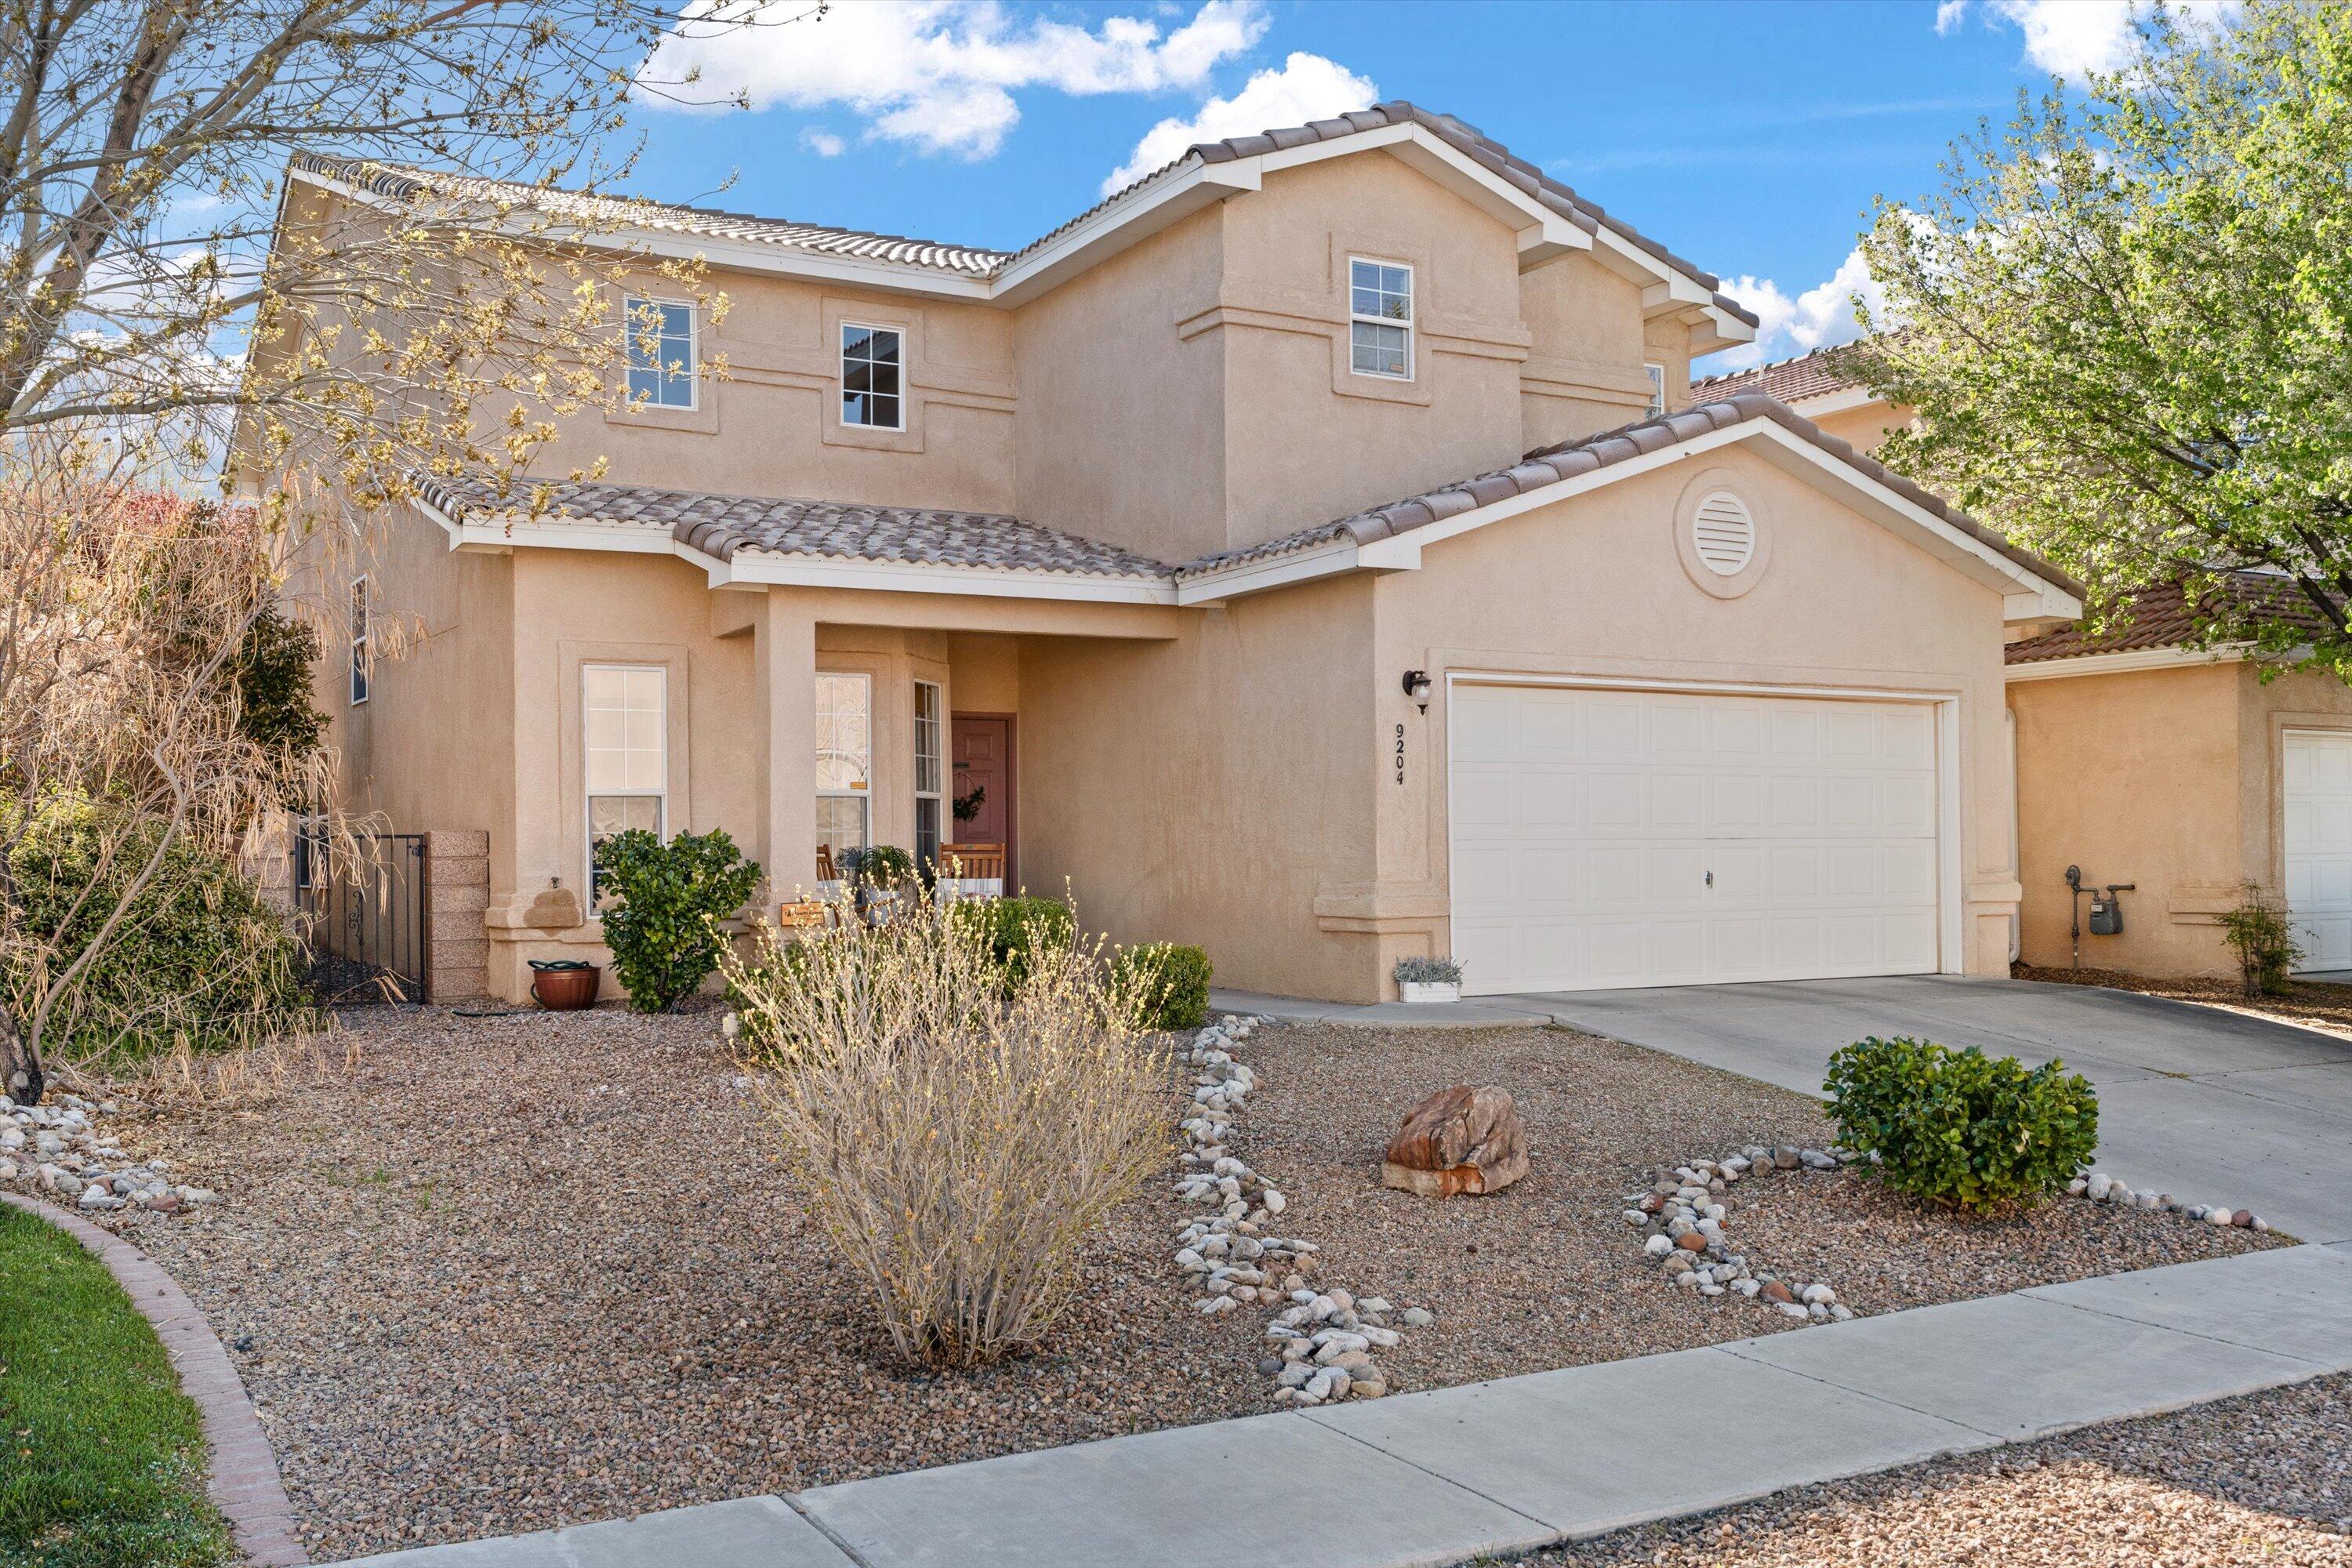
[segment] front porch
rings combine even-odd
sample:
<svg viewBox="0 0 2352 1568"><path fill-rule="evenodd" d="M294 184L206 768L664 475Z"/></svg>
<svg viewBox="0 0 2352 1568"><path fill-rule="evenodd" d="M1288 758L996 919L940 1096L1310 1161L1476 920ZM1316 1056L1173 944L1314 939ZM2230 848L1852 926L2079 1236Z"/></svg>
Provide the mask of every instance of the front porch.
<svg viewBox="0 0 2352 1568"><path fill-rule="evenodd" d="M1074 647L1133 647L1172 640L1184 612L1163 606L786 587L712 590L686 568L656 567L659 591L647 593L644 562L583 618L580 589L607 562L588 556L571 561L560 584L519 572L519 599L541 587L568 596L562 618L597 636L553 636L518 649L517 772L523 801L507 854L493 853L495 890L486 918L490 992L513 1001L529 995L529 961L564 956L604 962L591 858L599 837L634 826L664 833L725 831L769 874L764 912L804 897L838 894L848 851L889 846L935 866L960 846L978 885L1061 889L1075 872L1029 806L1034 785L1074 765L1058 746L1032 747L1024 726L1032 708L1066 709L1060 691L1087 662Z"/></svg>

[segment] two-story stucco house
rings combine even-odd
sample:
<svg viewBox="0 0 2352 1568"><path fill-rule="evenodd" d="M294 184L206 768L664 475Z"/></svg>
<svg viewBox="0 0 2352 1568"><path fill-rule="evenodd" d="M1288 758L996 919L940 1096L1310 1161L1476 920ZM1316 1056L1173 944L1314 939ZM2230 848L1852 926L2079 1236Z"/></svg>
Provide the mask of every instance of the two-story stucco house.
<svg viewBox="0 0 2352 1568"><path fill-rule="evenodd" d="M821 848L1005 842L1015 883L1077 897L1085 921L1119 938L1201 943L1226 985L1332 999L1380 999L1400 955L1454 953L1472 993L1892 973L2001 973L2018 898L2002 694L2004 640L2080 614L2075 584L1762 395L1689 405L1692 359L1753 337L1753 320L1700 270L1458 121L1399 104L1201 147L1012 255L682 208L655 208L612 239L642 255L701 257L732 303L722 322L676 301L636 407L573 420L541 471L608 458L604 480L562 487L555 516L528 517L462 481L434 489L368 588L429 634L357 691L330 690L354 800L402 826L488 835L482 983L517 997L528 957L598 954L599 928L584 900L593 834L625 825L730 832L767 866L781 898L818 880ZM394 208L436 176L312 161L292 172L321 199ZM652 279L614 308L663 308ZM667 374L726 355L726 378Z"/></svg>
<svg viewBox="0 0 2352 1568"><path fill-rule="evenodd" d="M2352 970L2352 690L2326 672L2264 670L2241 648L2196 647L2195 621L2178 584L2138 591L2119 623L2103 631L2071 626L2016 635L2004 652L2015 773L2021 910L2012 952L2033 966L2103 968L2158 976L2219 976L2238 972L2217 917L2246 901L2249 886L2292 913L2306 973ZM1694 384L1698 398L1762 395L1776 398L1869 452L1915 412L1875 395L1832 349ZM2284 578L2240 572L2215 591L2271 599L2291 616L2300 602ZM2120 930L2093 930L2089 897L2119 885Z"/></svg>

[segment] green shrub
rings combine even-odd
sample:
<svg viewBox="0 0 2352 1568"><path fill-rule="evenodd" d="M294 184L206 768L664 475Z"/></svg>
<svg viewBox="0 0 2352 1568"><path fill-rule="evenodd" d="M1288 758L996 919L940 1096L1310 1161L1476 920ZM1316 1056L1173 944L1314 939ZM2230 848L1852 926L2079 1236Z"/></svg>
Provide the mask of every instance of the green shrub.
<svg viewBox="0 0 2352 1568"><path fill-rule="evenodd" d="M1018 984L1032 968L1032 954L1044 949L1063 950L1076 942L1076 920L1070 906L1059 900L1041 897L1010 896L1001 898L960 900L951 907L957 921L978 921L984 930L992 957L1004 972L1008 987Z"/></svg>
<svg viewBox="0 0 2352 1568"><path fill-rule="evenodd" d="M736 913L752 895L762 875L758 864L745 860L723 829L705 835L680 834L666 843L651 831L633 828L601 841L595 853L601 892L610 902L600 901L604 941L613 952L615 975L628 991L631 1006L642 1012L664 1012L695 991L718 966L718 954L724 937L715 922Z"/></svg>
<svg viewBox="0 0 2352 1568"><path fill-rule="evenodd" d="M848 878L877 889L893 889L912 882L916 874L916 864L912 854L900 847L882 845L845 849L840 856L840 868Z"/></svg>
<svg viewBox="0 0 2352 1568"><path fill-rule="evenodd" d="M181 1045L198 1052L244 1047L308 1021L299 946L286 922L225 859L182 838L165 849L162 863L82 974L50 1015L43 1043L49 1055L66 1058L136 1058L163 1054ZM39 806L10 857L18 921L0 950L8 993L21 1019L29 998L82 955L163 839L161 824L132 821L120 807L79 797L57 797ZM0 821L0 838L15 826Z"/></svg>
<svg viewBox="0 0 2352 1568"><path fill-rule="evenodd" d="M2037 1202L2060 1191L2089 1163L2097 1142L2097 1100L2087 1080L2053 1060L2029 1071L2013 1058L1989 1058L1974 1046L1956 1052L1933 1042L1870 1037L1843 1047L1832 1058L1825 1087L1843 1145L1879 1157L1882 1178L1898 1189L1939 1204L1974 1211Z"/></svg>
<svg viewBox="0 0 2352 1568"><path fill-rule="evenodd" d="M1202 948L1171 943L1154 943L1120 950L1113 963L1114 994L1133 1010L1138 1026L1157 1030L1193 1029L1202 1026L1206 1019L1213 967Z"/></svg>
<svg viewBox="0 0 2352 1568"><path fill-rule="evenodd" d="M2225 937L2239 959L2246 998L2251 1000L2261 994L2283 995L2288 992L2291 970L2305 956L2300 943L2295 941L2289 915L2265 897L2258 884L2247 882L2240 906L2218 917Z"/></svg>

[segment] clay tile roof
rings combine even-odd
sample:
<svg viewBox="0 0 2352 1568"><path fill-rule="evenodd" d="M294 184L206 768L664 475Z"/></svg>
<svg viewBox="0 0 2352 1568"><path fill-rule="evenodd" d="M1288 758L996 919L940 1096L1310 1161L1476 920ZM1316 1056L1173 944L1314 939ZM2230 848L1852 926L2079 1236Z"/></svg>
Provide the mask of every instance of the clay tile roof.
<svg viewBox="0 0 2352 1568"><path fill-rule="evenodd" d="M740 552L1050 573L1089 577L1168 581L1168 565L1114 547L1007 516L928 509L877 506L804 500L733 496L596 482L521 481L503 498L485 480L424 482L425 499L454 520L478 522L553 520L663 529L677 542L722 560Z"/></svg>
<svg viewBox="0 0 2352 1568"><path fill-rule="evenodd" d="M2132 591L2112 626L2103 632L2093 632L2085 622L2078 622L2007 645L2005 661L2013 665L2090 655L2140 651L2194 645L2200 606L2189 597L2184 584L2177 580ZM2321 627L2316 612L2288 580L2272 574L2240 571L2228 574L2202 604L2206 620L2234 606L2215 601L2224 597L2237 607L2258 609L2269 616Z"/></svg>
<svg viewBox="0 0 2352 1568"><path fill-rule="evenodd" d="M1828 434L1771 397L1752 391L1528 453L1518 464L1256 544L1202 557L1176 568L1180 580L1239 564L1275 558L1346 539L1362 544L1404 532L1431 521L1541 488L1560 479L1595 470L1753 418L1770 420L2053 584L2079 595L2084 586L2054 566L1977 523L1931 493Z"/></svg>
<svg viewBox="0 0 2352 1568"><path fill-rule="evenodd" d="M982 279L992 278L1090 217L1191 165L1221 163L1409 122L1420 125L1589 232L1603 227L1712 292L1713 304L1753 327L1759 318L1720 291L1720 279L1648 238L1466 123L1399 100L1334 119L1196 145L1015 252L1003 252L656 202L583 195L534 185L298 153L291 166L403 202L428 194L495 206L521 207L601 226L630 226L919 267Z"/></svg>
<svg viewBox="0 0 2352 1568"><path fill-rule="evenodd" d="M415 170L298 152L292 166L404 203L426 195L496 207L527 208L559 219L582 222L601 228L629 226L715 238L743 240L803 251L908 265L977 278L987 278L1010 258L1003 252L704 208L611 196L594 196L520 183Z"/></svg>
<svg viewBox="0 0 2352 1568"><path fill-rule="evenodd" d="M1839 344L1740 371L1694 380L1689 387L1693 401L1704 401L1755 391L1789 404L1864 384L1858 378L1841 365L1850 345Z"/></svg>

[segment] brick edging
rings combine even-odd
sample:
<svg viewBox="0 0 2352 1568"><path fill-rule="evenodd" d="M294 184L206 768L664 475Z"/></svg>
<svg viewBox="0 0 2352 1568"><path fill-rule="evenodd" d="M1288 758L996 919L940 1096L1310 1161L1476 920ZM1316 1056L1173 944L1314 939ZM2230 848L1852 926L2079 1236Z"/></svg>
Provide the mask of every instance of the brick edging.
<svg viewBox="0 0 2352 1568"><path fill-rule="evenodd" d="M158 1336L184 1390L200 1410L208 1452L208 1494L232 1529L236 1546L246 1561L261 1568L307 1568L308 1563L272 1452L235 1367L206 1321L164 1269L132 1244L63 1210L12 1194L0 1192L0 1202L40 1218L70 1235L101 1260Z"/></svg>

